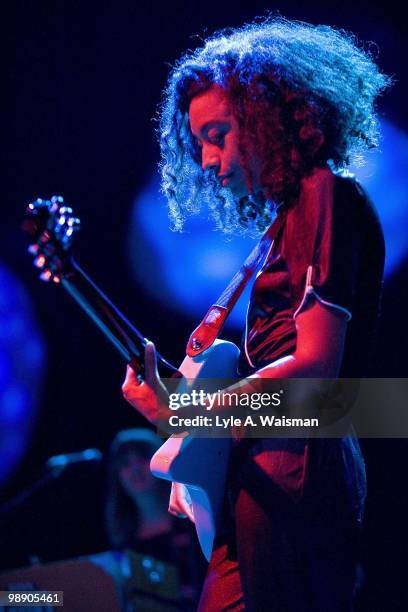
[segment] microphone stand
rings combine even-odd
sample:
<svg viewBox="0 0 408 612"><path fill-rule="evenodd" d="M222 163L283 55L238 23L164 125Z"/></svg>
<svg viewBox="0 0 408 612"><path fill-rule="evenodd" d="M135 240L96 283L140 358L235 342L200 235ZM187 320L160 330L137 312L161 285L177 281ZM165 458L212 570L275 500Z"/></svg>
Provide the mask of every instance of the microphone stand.
<svg viewBox="0 0 408 612"><path fill-rule="evenodd" d="M75 464L64 458L71 456L69 454L65 455L58 455L48 459L39 477L35 481L12 498L4 503L0 507L0 525L10 514L10 513L32 497L34 494L43 489L51 482L56 480L71 466ZM82 451L82 453L70 454L84 457L82 461L89 462L100 461L102 454L95 449L91 449L93 453L92 457L87 457L86 453L90 451ZM97 453L99 453L99 458Z"/></svg>
<svg viewBox="0 0 408 612"><path fill-rule="evenodd" d="M12 498L4 503L0 507L0 523L4 521L9 515L13 511L25 502L31 498L34 494L43 489L52 481L58 478L62 472L64 468L57 467L50 470L44 470L36 481L35 481Z"/></svg>

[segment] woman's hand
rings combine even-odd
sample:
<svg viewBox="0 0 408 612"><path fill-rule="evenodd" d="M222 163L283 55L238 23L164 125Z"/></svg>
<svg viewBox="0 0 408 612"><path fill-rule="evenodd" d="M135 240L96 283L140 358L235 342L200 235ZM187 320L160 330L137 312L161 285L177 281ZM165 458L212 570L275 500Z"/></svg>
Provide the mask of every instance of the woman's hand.
<svg viewBox="0 0 408 612"><path fill-rule="evenodd" d="M169 507L168 511L173 515L179 518L189 518L194 524L193 508L192 510L191 499L187 489L185 485L179 483L173 482L172 484L170 497L169 502Z"/></svg>
<svg viewBox="0 0 408 612"><path fill-rule="evenodd" d="M123 397L150 422L157 425L158 419L158 413L168 411L169 399L168 393L162 382L158 373L155 347L152 342L147 342L145 349L145 373L144 380L140 380L131 366L127 366L126 378L122 386Z"/></svg>

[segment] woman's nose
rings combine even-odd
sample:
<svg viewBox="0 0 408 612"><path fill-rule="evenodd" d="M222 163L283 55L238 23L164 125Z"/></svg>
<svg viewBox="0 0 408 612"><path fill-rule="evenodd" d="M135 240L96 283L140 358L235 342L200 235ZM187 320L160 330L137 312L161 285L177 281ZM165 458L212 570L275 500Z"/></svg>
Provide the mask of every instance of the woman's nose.
<svg viewBox="0 0 408 612"><path fill-rule="evenodd" d="M219 156L216 152L212 151L207 151L203 149L202 156L202 170L211 170L217 173L219 169L220 165L220 160Z"/></svg>

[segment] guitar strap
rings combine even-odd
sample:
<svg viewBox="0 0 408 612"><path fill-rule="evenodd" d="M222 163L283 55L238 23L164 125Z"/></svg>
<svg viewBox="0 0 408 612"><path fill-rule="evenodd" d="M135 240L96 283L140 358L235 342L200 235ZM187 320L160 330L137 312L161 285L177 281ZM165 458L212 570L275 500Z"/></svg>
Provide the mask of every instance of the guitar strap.
<svg viewBox="0 0 408 612"><path fill-rule="evenodd" d="M286 211L284 210L278 215L239 269L214 305L212 305L201 322L192 333L188 342L186 352L189 357L194 357L200 354L211 346L219 335L224 324L232 309L257 268L267 255L274 240L286 217Z"/></svg>

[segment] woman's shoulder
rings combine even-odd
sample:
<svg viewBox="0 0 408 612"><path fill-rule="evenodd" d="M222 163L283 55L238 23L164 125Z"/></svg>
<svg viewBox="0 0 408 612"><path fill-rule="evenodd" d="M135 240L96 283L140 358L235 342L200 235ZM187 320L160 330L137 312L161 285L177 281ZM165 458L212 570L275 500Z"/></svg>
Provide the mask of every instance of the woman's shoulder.
<svg viewBox="0 0 408 612"><path fill-rule="evenodd" d="M328 166L314 168L312 172L301 180L300 196L296 206L298 214L304 214L310 217L319 217L330 209L348 217L360 217L371 218L374 222L379 223L378 213L370 197L365 189L354 174L347 169L333 170Z"/></svg>
<svg viewBox="0 0 408 612"><path fill-rule="evenodd" d="M288 211L285 230L285 241L292 251L294 245L302 249L307 244L317 245L329 240L334 235L336 239L347 241L351 239L351 233L379 245L383 243L383 234L378 214L367 192L355 176L347 170L334 171L327 166L315 168L307 177L302 178L299 197L296 203Z"/></svg>
<svg viewBox="0 0 408 612"><path fill-rule="evenodd" d="M340 189L347 190L349 194L354 193L356 197L363 199L369 199L367 193L354 174L347 169L339 169L333 170L327 165L322 167L316 167L306 176L301 179L301 185L300 196L312 194L316 195L317 192L326 192L335 191Z"/></svg>
<svg viewBox="0 0 408 612"><path fill-rule="evenodd" d="M348 218L358 225L364 228L364 232L368 237L370 233L377 242L383 242L383 232L379 214L375 205L367 191L354 174L347 170L334 173L335 180L333 190L333 205L334 209L345 209Z"/></svg>

